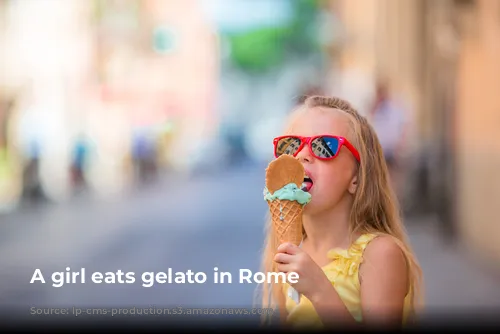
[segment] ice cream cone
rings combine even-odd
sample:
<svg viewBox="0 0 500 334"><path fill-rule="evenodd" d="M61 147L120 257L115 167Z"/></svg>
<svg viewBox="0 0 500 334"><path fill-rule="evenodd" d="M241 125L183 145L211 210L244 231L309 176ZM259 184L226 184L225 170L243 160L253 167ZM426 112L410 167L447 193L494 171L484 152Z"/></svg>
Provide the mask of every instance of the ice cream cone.
<svg viewBox="0 0 500 334"><path fill-rule="evenodd" d="M294 157L287 155L282 155L270 163L266 171L266 187L264 190L264 198L268 204L273 225L274 230L275 246L285 242L290 242L299 247L302 240L302 230L303 224L302 220L303 208L311 199L311 195L300 189L304 179L304 169L301 163ZM290 287L288 292L293 296L296 303L300 303L300 296L294 288ZM277 263L273 261L273 271L277 271Z"/></svg>
<svg viewBox="0 0 500 334"><path fill-rule="evenodd" d="M268 201L268 203L277 243L290 242L298 246L302 240L302 217L303 205L295 201L283 200Z"/></svg>
<svg viewBox="0 0 500 334"><path fill-rule="evenodd" d="M299 189L304 179L304 169L301 163L294 157L287 155L282 155L270 163L266 171L266 188L264 192L269 208L274 229L277 244L284 242L290 242L298 246L302 240L302 214L304 205L308 203L311 195Z"/></svg>

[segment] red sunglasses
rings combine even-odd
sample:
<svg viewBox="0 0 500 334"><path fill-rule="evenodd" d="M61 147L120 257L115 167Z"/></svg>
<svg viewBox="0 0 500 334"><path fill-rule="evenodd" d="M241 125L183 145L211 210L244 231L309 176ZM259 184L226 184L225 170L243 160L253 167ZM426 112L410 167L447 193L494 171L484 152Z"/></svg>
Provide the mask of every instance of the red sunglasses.
<svg viewBox="0 0 500 334"><path fill-rule="evenodd" d="M360 155L356 149L348 140L343 137L330 135L322 135L311 137L293 136L289 135L287 136L282 136L274 138L273 142L274 144L274 156L276 158L283 154L288 154L294 156L294 157L301 151L305 144L308 144L311 154L316 158L323 160L330 160L335 158L338 154L342 146L345 146L354 156L359 163L360 161Z"/></svg>

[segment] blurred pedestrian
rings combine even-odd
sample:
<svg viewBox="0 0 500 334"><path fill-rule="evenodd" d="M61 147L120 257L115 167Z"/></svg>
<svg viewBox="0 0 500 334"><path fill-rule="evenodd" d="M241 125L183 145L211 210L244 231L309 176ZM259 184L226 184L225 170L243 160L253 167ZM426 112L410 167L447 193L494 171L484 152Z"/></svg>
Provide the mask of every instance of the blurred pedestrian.
<svg viewBox="0 0 500 334"><path fill-rule="evenodd" d="M376 84L375 97L369 113L370 121L376 132L383 150L384 157L387 164L394 189L399 192L399 188L402 174L403 163L402 159L404 155L403 153L407 131L407 117L405 108L401 104L391 93L388 82L380 78Z"/></svg>
<svg viewBox="0 0 500 334"><path fill-rule="evenodd" d="M152 138L150 133L145 130L140 130L133 134L132 143L132 157L135 171L136 179L139 183L143 183L147 182L155 177L157 172L157 152L156 141Z"/></svg>
<svg viewBox="0 0 500 334"><path fill-rule="evenodd" d="M84 136L80 135L76 140L74 144L73 151L72 161L71 166L71 170L72 182L74 190L79 191L84 189L86 185L85 173L85 169L87 165L88 156L89 150L88 143Z"/></svg>
<svg viewBox="0 0 500 334"><path fill-rule="evenodd" d="M383 156L376 134L365 119L347 101L337 98L314 96L306 99L291 115L286 132L274 145L274 155L291 154L304 165L305 175L302 187L290 193L308 199L304 192L311 194L311 201L306 204L302 213L302 242L297 245L278 239L271 221L267 222L267 238L262 264L265 273L277 270L284 273L296 272L299 277L298 282L283 285L264 283L263 307L278 306L281 317L285 324L294 327L315 328L330 327L340 329L345 326L352 328L383 327L400 327L412 320L419 302L421 272L420 267L409 245L395 196L391 188L386 169L381 163Z"/></svg>
<svg viewBox="0 0 500 334"><path fill-rule="evenodd" d="M38 141L34 140L30 144L28 152L27 160L23 169L23 198L30 203L38 202L39 201L45 199L45 194L41 183L40 172L40 145Z"/></svg>

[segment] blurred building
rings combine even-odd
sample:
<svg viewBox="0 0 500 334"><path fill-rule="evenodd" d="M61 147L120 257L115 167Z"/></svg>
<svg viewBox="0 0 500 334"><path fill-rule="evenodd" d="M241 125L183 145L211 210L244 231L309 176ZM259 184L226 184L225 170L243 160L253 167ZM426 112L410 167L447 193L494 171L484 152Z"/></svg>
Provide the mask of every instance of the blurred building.
<svg viewBox="0 0 500 334"><path fill-rule="evenodd" d="M5 19L4 76L6 88L17 93L13 111L13 130L10 139L22 161L20 168L24 170L23 185L29 183L26 179L37 180L44 193L53 200L64 200L68 196L70 189L68 166L71 139L75 124L79 123L78 115L84 112L83 103L84 81L89 69L89 32L85 18L86 10L85 2L71 0L66 2L50 1L4 1Z"/></svg>
<svg viewBox="0 0 500 334"><path fill-rule="evenodd" d="M165 125L176 134L169 138L159 138L158 143L169 147L160 147L160 163L168 164L176 169L189 168L190 158L205 142L210 140L216 132L217 116L215 112L215 98L218 76L218 46L215 31L203 14L200 3L195 1L128 0L130 1L94 1L94 11L96 46L96 81L104 104L120 108L122 114L126 114L130 133L149 132L153 137L165 135Z"/></svg>
<svg viewBox="0 0 500 334"><path fill-rule="evenodd" d="M342 23L342 38L337 46L331 50L332 63L339 72L334 74L336 87L363 110L372 92L358 83L369 82L373 85L378 76L389 78L395 91L413 107L412 120L414 127L410 140L409 155L414 157L414 167L408 181L415 184L414 199L423 203L420 209L438 213L446 235L458 237L485 258L500 261L499 225L495 205L500 197L500 147L494 126L500 124L500 95L495 91L500 79L500 2L485 0L338 0L329 2L330 9L339 15Z"/></svg>
<svg viewBox="0 0 500 334"><path fill-rule="evenodd" d="M16 204L19 194L19 178L16 172L15 165L13 162L12 151L8 141L9 123L13 101L12 92L7 89L5 77L6 65L4 52L0 52L0 212L8 211ZM5 3L0 1L0 50L4 50L6 45L5 35L6 31L5 18Z"/></svg>
<svg viewBox="0 0 500 334"><path fill-rule="evenodd" d="M31 166L34 159L40 162L32 174L38 175L44 194L57 201L66 199L72 192L71 168L74 158L72 154L82 143L81 138L86 138L86 170L82 171L93 189L101 193L116 193L131 183L131 150L136 132L145 133L155 152L155 162L160 168L167 165L178 170L189 169L193 156L216 135L218 122L215 106L216 89L218 82L218 44L215 31L204 15L199 1L123 0L45 0L41 1L0 1L0 70L0 90L16 93L15 107L11 111L11 143L22 162L18 170Z"/></svg>
<svg viewBox="0 0 500 334"><path fill-rule="evenodd" d="M500 178L498 174L500 167L500 141L498 129L500 122L500 95L497 90L500 85L500 7L500 1L477 0L479 1L465 1L460 23L461 38L457 64L456 116L454 125L455 131L453 139L457 174L455 180L456 215L461 234L466 237L467 242L485 255L486 259L500 263L500 245L499 240L500 228L497 208L500 196Z"/></svg>

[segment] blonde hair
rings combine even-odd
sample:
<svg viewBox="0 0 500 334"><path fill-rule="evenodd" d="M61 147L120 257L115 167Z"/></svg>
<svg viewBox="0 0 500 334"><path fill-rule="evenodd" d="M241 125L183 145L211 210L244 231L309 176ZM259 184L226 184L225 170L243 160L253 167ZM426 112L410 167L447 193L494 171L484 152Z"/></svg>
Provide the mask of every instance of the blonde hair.
<svg viewBox="0 0 500 334"><path fill-rule="evenodd" d="M400 247L406 259L407 263L409 282L409 297L411 302L413 315L418 305L422 304L421 295L421 288L422 274L421 269L412 251L403 225L398 202L391 186L387 167L379 140L374 130L365 117L361 116L349 102L336 97L310 96L303 100L293 115L299 111L318 107L338 110L345 113L349 118L352 134L352 143L357 149L361 157L358 170L358 187L354 197L352 208L350 214L350 227L351 235L358 233L370 233L378 235L386 235L392 237ZM278 308L281 315L285 314L285 297L280 284L262 284L262 307L269 308ZM268 214L266 228L266 240L264 246L261 269L265 273L273 271L274 267L273 256L278 245L270 219ZM263 317L264 323L270 319Z"/></svg>

